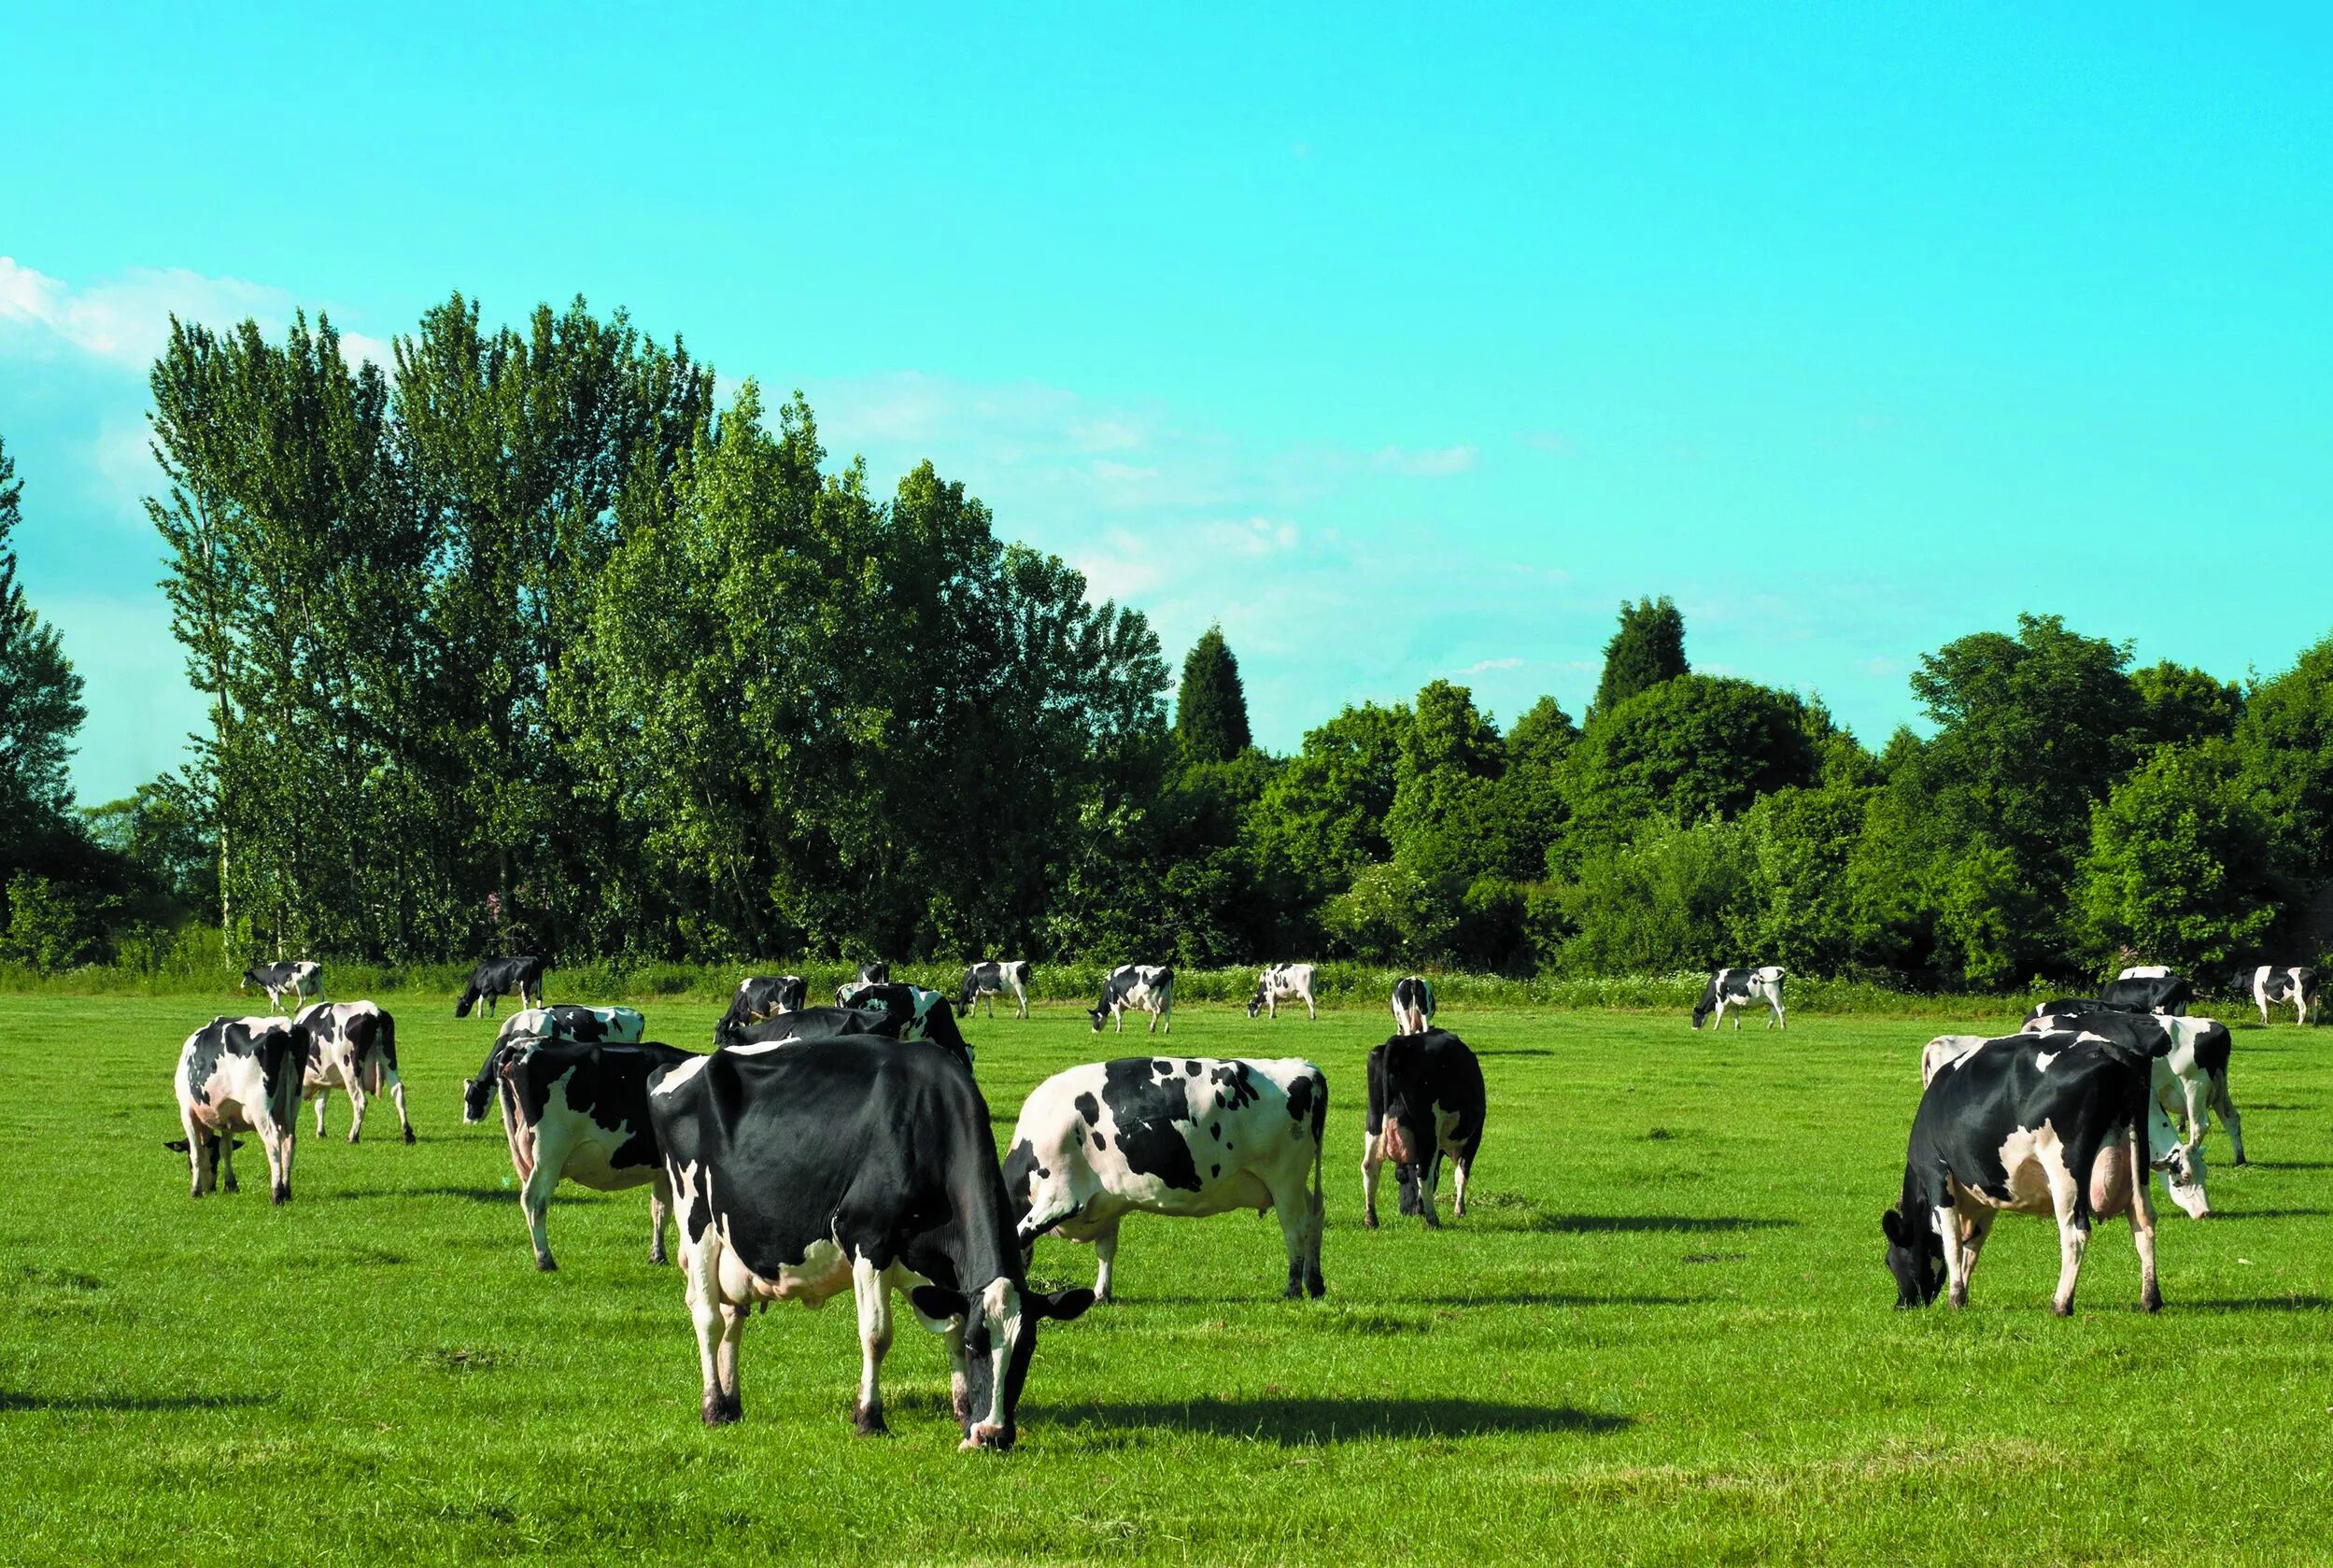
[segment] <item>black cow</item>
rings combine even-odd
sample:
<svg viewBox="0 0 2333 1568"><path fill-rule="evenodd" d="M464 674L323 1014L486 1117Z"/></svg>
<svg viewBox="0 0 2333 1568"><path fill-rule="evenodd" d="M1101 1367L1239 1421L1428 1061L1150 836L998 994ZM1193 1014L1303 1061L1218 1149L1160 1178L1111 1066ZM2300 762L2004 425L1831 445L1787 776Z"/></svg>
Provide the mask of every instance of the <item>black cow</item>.
<svg viewBox="0 0 2333 1568"><path fill-rule="evenodd" d="M298 1024L277 1017L220 1018L190 1035L183 1045L174 1082L186 1137L165 1145L190 1156L192 1197L201 1198L222 1180L225 1192L238 1190L232 1161L235 1131L257 1131L270 1167L273 1203L289 1201L304 1067L312 1044L308 1031Z"/></svg>
<svg viewBox="0 0 2333 1568"><path fill-rule="evenodd" d="M2270 1021L2270 1004L2291 1003L2296 1009L2297 1022L2305 1025L2319 998L2318 976L2314 968L2304 967L2279 968L2264 965L2239 972L2234 987L2238 995L2248 996L2256 1002L2264 1026Z"/></svg>
<svg viewBox="0 0 2333 1568"><path fill-rule="evenodd" d="M2109 1008L2120 1008L2135 1011L2183 1014L2196 995L2191 982L2161 966L2126 968L2117 978L2101 988L2099 1000Z"/></svg>
<svg viewBox="0 0 2333 1568"><path fill-rule="evenodd" d="M1697 1031L1714 1011L1714 1027L1721 1026L1725 1010L1731 1006L1737 1010L1737 1034L1742 1026L1741 1015L1753 1002L1763 1001L1771 1008L1767 1027L1788 1029L1782 992L1788 972L1780 967L1770 965L1753 968L1725 968L1711 971L1703 995L1692 1010L1692 1025Z"/></svg>
<svg viewBox="0 0 2333 1568"><path fill-rule="evenodd" d="M884 1006L813 1007L774 1016L759 1024L746 1026L730 1045L769 1045L801 1040L826 1040L855 1035L871 1035L883 1038L931 1043L949 1053L969 1071L973 1067L973 1053L944 1003L920 1018L905 1009L895 1010ZM884 989L877 987L861 993L862 997Z"/></svg>
<svg viewBox="0 0 2333 1568"><path fill-rule="evenodd" d="M846 1006L855 1011L880 1011L898 1021L901 1026L894 1038L928 1040L959 1056L969 1067L973 1059L971 1048L961 1033L954 1010L947 996L939 991L905 983L887 982L860 982L846 988Z"/></svg>
<svg viewBox="0 0 2333 1568"><path fill-rule="evenodd" d="M1017 1018L1029 1017L1027 992L1031 977L1031 965L1025 960L997 960L972 965L965 970L955 1005L969 1016L982 997L989 998L989 1016L995 1015L994 997L1009 994L1015 998Z"/></svg>
<svg viewBox="0 0 2333 1568"><path fill-rule="evenodd" d="M983 1099L972 1079L920 1045L859 1035L836 1038L818 1051L730 1048L657 1075L649 1108L678 1210L688 1299L700 1353L703 1420L714 1426L740 1419L739 1350L744 1319L756 1303L792 1299L814 1307L848 1287L856 1299L864 1366L853 1422L862 1434L885 1432L878 1373L892 1338L891 1292L904 1290L919 1321L946 1335L954 1408L967 1448L1008 1449L1016 1438L1015 1415L1041 1320L1077 1318L1095 1299L1085 1289L1049 1294L1029 1288Z"/></svg>
<svg viewBox="0 0 2333 1568"><path fill-rule="evenodd" d="M547 1243L547 1206L562 1176L599 1192L651 1184L651 1263L668 1262L664 1234L672 1199L648 1116L646 1099L649 1076L657 1069L702 1058L699 1054L662 1043L593 1044L530 1038L497 1044L466 1108L465 1122L483 1120L485 1095L499 1091L506 1133L537 1269L557 1268Z"/></svg>
<svg viewBox="0 0 2333 1568"><path fill-rule="evenodd" d="M886 983L890 981L888 963L877 961L860 964L854 979L841 983L837 990L837 1005L847 1005L847 993L859 986Z"/></svg>
<svg viewBox="0 0 2333 1568"><path fill-rule="evenodd" d="M239 991L257 986L267 994L272 1007L284 1010L282 998L288 992L296 1003L320 996L321 966L309 960L253 966L243 972Z"/></svg>
<svg viewBox="0 0 2333 1568"><path fill-rule="evenodd" d="M799 1010L806 1002L806 982L798 975L768 977L749 977L741 982L725 1013L714 1027L714 1040L716 1045L743 1038L742 1030L779 1013Z"/></svg>
<svg viewBox="0 0 2333 1568"><path fill-rule="evenodd" d="M1898 1284L1900 1308L1925 1306L1947 1284L1951 1305L1963 1307L1975 1261L2000 1211L2055 1214L2060 1233L2061 1270L2052 1309L2070 1316L2086 1241L2096 1217L2129 1216L2141 1264L2144 1309L2159 1310L2150 1182L2150 1118L2158 1115L2148 1056L2097 1035L2059 1032L1991 1040L1941 1063L1924 1092L1912 1125L1900 1201L1881 1217L1888 1266Z"/></svg>
<svg viewBox="0 0 2333 1568"><path fill-rule="evenodd" d="M515 994L528 1006L541 1006L543 994L542 978L548 965L541 956L525 955L479 961L474 967L454 1010L458 1018L467 1017L473 1006L484 999L486 1015L491 1017L501 996Z"/></svg>
<svg viewBox="0 0 2333 1568"><path fill-rule="evenodd" d="M1459 1037L1446 1030L1430 1029L1422 1033L1400 1033L1371 1051L1367 1059L1367 1100L1364 1163L1364 1226L1378 1227L1376 1197L1381 1165L1390 1158L1396 1166L1400 1213L1421 1216L1428 1229L1440 1225L1435 1208L1441 1162L1446 1152L1454 1169L1454 1215L1463 1215L1467 1184L1482 1134L1487 1107L1484 1080L1477 1057Z"/></svg>
<svg viewBox="0 0 2333 1568"><path fill-rule="evenodd" d="M1421 1034L1430 1027L1436 1010L1435 996L1430 982L1421 976L1410 976L1397 980L1391 991L1390 1003L1397 1032L1405 1034Z"/></svg>

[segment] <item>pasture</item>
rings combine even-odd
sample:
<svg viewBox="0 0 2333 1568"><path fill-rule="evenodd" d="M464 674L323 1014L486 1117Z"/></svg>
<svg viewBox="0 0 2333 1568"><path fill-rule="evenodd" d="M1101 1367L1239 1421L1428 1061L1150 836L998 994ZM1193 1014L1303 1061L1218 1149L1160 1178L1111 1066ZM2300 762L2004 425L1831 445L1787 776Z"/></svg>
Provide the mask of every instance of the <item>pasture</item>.
<svg viewBox="0 0 2333 1568"><path fill-rule="evenodd" d="M1127 1221L1115 1305L1042 1335L1010 1457L958 1454L940 1342L904 1321L884 1372L893 1438L856 1439L846 1423L858 1357L849 1301L757 1315L742 1343L743 1423L706 1431L679 1273L647 1264L647 1195L561 1190L549 1222L560 1273L532 1270L500 1125L461 1126L458 1099L495 1025L451 1018L450 997L390 996L419 1144L404 1148L381 1115L352 1149L341 1097L320 1141L304 1112L291 1205L271 1209L249 1139L243 1194L190 1202L168 1078L182 1037L216 1013L247 1010L233 995L0 1000L0 1137L18 1169L0 1218L0 1561L2288 1561L2326 1555L2333 1516L2333 1036L2237 1017L2233 1086L2255 1165L2236 1170L2212 1135L2212 1221L2191 1222L2159 1199L2164 1314L2142 1316L2128 1227L2100 1227L2071 1321L2047 1313L2057 1245L2047 1221L2004 1219L1963 1312L1895 1313L1876 1222L1898 1186L1922 1041L1940 1029L2010 1028L2011 1015L1910 1020L1794 1015L1789 1033L1692 1034L1679 1014L1445 1010L1440 1019L1481 1052L1492 1101L1473 1213L1434 1235L1392 1211L1377 1234L1358 1224L1364 1053L1389 1029L1381 1006L1251 1022L1230 1006L1179 1010L1175 1053L1310 1056L1331 1081L1325 1300L1283 1303L1280 1232L1270 1220ZM968 1021L1000 1139L1030 1086L1068 1064L1149 1050L1141 1035L1093 1037L1082 1011L1046 1006L1030 1021ZM651 1037L702 1049L718 1005L648 1002ZM1091 1251L1044 1241L1032 1274L1043 1284L1091 1283Z"/></svg>

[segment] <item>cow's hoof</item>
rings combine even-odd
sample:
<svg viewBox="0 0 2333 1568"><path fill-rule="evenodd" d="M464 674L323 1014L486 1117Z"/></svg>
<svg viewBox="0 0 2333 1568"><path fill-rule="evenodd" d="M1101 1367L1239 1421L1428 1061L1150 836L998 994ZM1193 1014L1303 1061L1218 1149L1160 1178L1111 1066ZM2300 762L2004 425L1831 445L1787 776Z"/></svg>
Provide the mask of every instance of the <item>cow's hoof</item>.
<svg viewBox="0 0 2333 1568"><path fill-rule="evenodd" d="M2248 1160L2241 1155L2238 1155L2233 1159L2232 1164L2237 1166L2242 1166L2248 1165Z"/></svg>
<svg viewBox="0 0 2333 1568"><path fill-rule="evenodd" d="M2142 1298L2142 1307L2143 1311L2150 1313L2161 1312L2163 1306L2163 1300L2158 1290L2147 1293Z"/></svg>
<svg viewBox="0 0 2333 1568"><path fill-rule="evenodd" d="M1095 1298L1095 1305L1099 1306L1116 1305L1117 1299L1112 1293L1105 1292L1096 1292Z"/></svg>
<svg viewBox="0 0 2333 1568"><path fill-rule="evenodd" d="M850 1418L855 1431L859 1436L889 1436L889 1431L880 1406L870 1407L855 1403Z"/></svg>
<svg viewBox="0 0 2333 1568"><path fill-rule="evenodd" d="M535 1260L535 1266L539 1272L556 1272L558 1266L553 1259L547 1255L538 1255Z"/></svg>
<svg viewBox="0 0 2333 1568"><path fill-rule="evenodd" d="M1379 1221L1375 1211L1371 1210L1364 1215L1364 1228L1374 1230L1379 1228Z"/></svg>
<svg viewBox="0 0 2333 1568"><path fill-rule="evenodd" d="M403 1140L406 1145L411 1145L417 1142L416 1137L412 1129L408 1126L403 1129Z"/></svg>
<svg viewBox="0 0 2333 1568"><path fill-rule="evenodd" d="M1295 1301L1304 1299L1304 1291L1301 1282L1292 1281L1286 1287L1283 1293L1283 1300Z"/></svg>
<svg viewBox="0 0 2333 1568"><path fill-rule="evenodd" d="M1308 1295L1316 1299L1325 1295L1325 1282L1318 1274L1308 1277L1306 1286Z"/></svg>
<svg viewBox="0 0 2333 1568"><path fill-rule="evenodd" d="M742 1403L736 1398L727 1398L715 1393L705 1396L701 1411L703 1423L709 1427L718 1427L735 1423L742 1418Z"/></svg>
<svg viewBox="0 0 2333 1568"><path fill-rule="evenodd" d="M2051 1308L2053 1315L2062 1318L2070 1318L2073 1316L2073 1307L2071 1303L2065 1303L2061 1304L2054 1301Z"/></svg>
<svg viewBox="0 0 2333 1568"><path fill-rule="evenodd" d="M228 1194L236 1194L239 1190L238 1184L233 1179L230 1178L223 1184L223 1191Z"/></svg>
<svg viewBox="0 0 2333 1568"><path fill-rule="evenodd" d="M653 1266L669 1266L670 1261L668 1256L662 1250L651 1251L648 1259Z"/></svg>
<svg viewBox="0 0 2333 1568"><path fill-rule="evenodd" d="M346 1141L352 1145L360 1143L360 1137L358 1134L352 1131Z"/></svg>
<svg viewBox="0 0 2333 1568"><path fill-rule="evenodd" d="M288 1185L278 1185L271 1192L271 1204L280 1206L290 1201L290 1194Z"/></svg>
<svg viewBox="0 0 2333 1568"><path fill-rule="evenodd" d="M989 1423L981 1423L974 1426L960 1446L960 1450L982 1450L999 1453L1009 1451L1012 1444L1012 1436L1006 1428Z"/></svg>

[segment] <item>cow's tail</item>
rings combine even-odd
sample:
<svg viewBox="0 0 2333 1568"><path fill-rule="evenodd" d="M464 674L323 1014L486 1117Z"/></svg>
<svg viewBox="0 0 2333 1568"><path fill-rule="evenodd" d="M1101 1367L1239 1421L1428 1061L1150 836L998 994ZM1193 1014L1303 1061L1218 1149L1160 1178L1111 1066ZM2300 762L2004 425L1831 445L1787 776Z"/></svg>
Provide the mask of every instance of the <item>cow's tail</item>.
<svg viewBox="0 0 2333 1568"><path fill-rule="evenodd" d="M393 1015L384 1010L377 1015L378 1024L375 1045L367 1071L366 1093L377 1095L382 1092L388 1074L398 1070Z"/></svg>

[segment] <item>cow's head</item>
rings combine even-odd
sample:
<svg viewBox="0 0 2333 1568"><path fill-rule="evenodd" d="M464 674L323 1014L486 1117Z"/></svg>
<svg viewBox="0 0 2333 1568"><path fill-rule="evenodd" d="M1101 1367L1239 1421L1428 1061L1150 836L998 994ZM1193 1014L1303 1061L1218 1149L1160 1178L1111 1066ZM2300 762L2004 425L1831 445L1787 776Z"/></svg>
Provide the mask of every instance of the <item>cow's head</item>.
<svg viewBox="0 0 2333 1568"><path fill-rule="evenodd" d="M1266 999L1266 983L1260 980L1254 993L1249 1001L1247 1007L1247 1016L1251 1019L1258 1016L1265 1007Z"/></svg>
<svg viewBox="0 0 2333 1568"><path fill-rule="evenodd" d="M1696 1031L1702 1026L1715 1007L1717 992L1714 983L1704 994L1703 998L1696 1003L1691 1010L1691 1025Z"/></svg>
<svg viewBox="0 0 2333 1568"><path fill-rule="evenodd" d="M493 1067L499 1061L476 1078L464 1081L463 1101L463 1122L467 1124L475 1124L483 1122L496 1092L498 1079Z"/></svg>
<svg viewBox="0 0 2333 1568"><path fill-rule="evenodd" d="M1935 1232L1932 1212L1899 1208L1883 1212L1881 1227L1888 1243L1886 1262L1899 1288L1898 1309L1924 1307L1933 1302L1943 1284L1944 1268L1942 1238Z"/></svg>
<svg viewBox="0 0 2333 1568"><path fill-rule="evenodd" d="M464 987L457 1001L454 1011L457 1018L466 1018L482 994L476 980L473 978Z"/></svg>
<svg viewBox="0 0 2333 1568"><path fill-rule="evenodd" d="M1088 1010L1093 1032L1097 1034L1101 1032L1108 1018L1108 1007L1106 998L1102 1003Z"/></svg>
<svg viewBox="0 0 2333 1568"><path fill-rule="evenodd" d="M251 985L265 985L265 981L259 972L257 967L246 968L242 973L238 986L239 993L247 991Z"/></svg>
<svg viewBox="0 0 2333 1568"><path fill-rule="evenodd" d="M2191 1218L2203 1219L2211 1214L2205 1186L2205 1163L2199 1141L2174 1145L2164 1156L2152 1162L2153 1168L2163 1173L2166 1188L2173 1203Z"/></svg>
<svg viewBox="0 0 2333 1568"><path fill-rule="evenodd" d="M1044 1320L1073 1321L1095 1303L1094 1292L1083 1287L1056 1293L1039 1292L1019 1281L998 1277L974 1301L962 1293L936 1285L919 1285L910 1292L911 1304L926 1321L962 1321L967 1372L964 1393L956 1412L964 1433L963 1449L1010 1450L1017 1437L1015 1414L1036 1343L1038 1324Z"/></svg>

